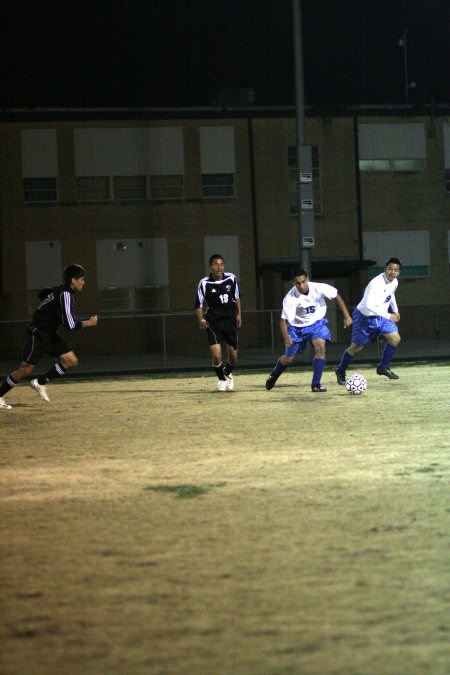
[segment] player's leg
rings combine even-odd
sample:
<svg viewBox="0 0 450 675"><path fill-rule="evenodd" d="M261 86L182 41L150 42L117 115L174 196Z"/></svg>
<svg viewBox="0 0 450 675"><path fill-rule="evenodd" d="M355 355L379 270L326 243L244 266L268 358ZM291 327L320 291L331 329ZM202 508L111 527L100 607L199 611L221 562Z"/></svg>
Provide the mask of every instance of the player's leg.
<svg viewBox="0 0 450 675"><path fill-rule="evenodd" d="M289 325L288 328L289 335L292 341L291 345L285 347L285 354L280 357L266 381L266 389L271 390L281 375L294 360L297 353L302 346L301 329L296 329Z"/></svg>
<svg viewBox="0 0 450 675"><path fill-rule="evenodd" d="M31 380L30 385L39 395L45 402L51 402L46 387L47 384L57 378L64 376L65 372L78 364L78 358L70 347L58 336L53 336L52 345L49 350L49 354L57 358L57 362L44 374Z"/></svg>
<svg viewBox="0 0 450 675"><path fill-rule="evenodd" d="M313 359L313 373L312 377L311 388L314 393L321 393L326 392L326 388L321 386L321 379L326 363L326 340L323 338L315 338L311 340L315 351L315 355Z"/></svg>
<svg viewBox="0 0 450 675"><path fill-rule="evenodd" d="M35 366L41 357L46 354L48 346L47 337L39 332L35 327L29 325L22 349L22 360L18 368L11 372L0 386L0 390L1 408L11 408L2 398L22 380L31 376Z"/></svg>
<svg viewBox="0 0 450 675"><path fill-rule="evenodd" d="M226 376L223 369L222 356L222 351L221 344L216 343L211 345L210 346L211 359L212 363L212 367L215 372L218 379L218 387L220 390L220 386L223 382L223 390L225 390L226 382Z"/></svg>
<svg viewBox="0 0 450 675"><path fill-rule="evenodd" d="M345 350L343 354L340 362L335 370L336 375L338 384L345 385L346 379L346 371L356 355L362 350L364 345L360 345L353 341L350 346Z"/></svg>
<svg viewBox="0 0 450 675"><path fill-rule="evenodd" d="M364 316L356 308L352 315L353 322L352 325L352 341L350 346L345 350L339 363L335 370L338 384L345 385L346 381L346 371L354 358L372 338L373 332L370 326L370 322L369 318Z"/></svg>
<svg viewBox="0 0 450 675"><path fill-rule="evenodd" d="M381 334L386 341L386 343L381 360L377 367L377 375L383 375L394 380L399 379L399 376L394 373L389 367L401 339L398 330L394 332L386 333Z"/></svg>
<svg viewBox="0 0 450 675"><path fill-rule="evenodd" d="M221 391L225 391L227 378L223 370L222 355L222 346L223 336L217 326L212 326L211 321L206 330L206 336L208 341L211 357L211 365L218 379L217 387Z"/></svg>
<svg viewBox="0 0 450 675"><path fill-rule="evenodd" d="M227 343L227 361L223 369L223 371L227 379L226 386L226 390L230 391L234 391L234 380L232 372L237 363L238 356L238 352L237 348Z"/></svg>
<svg viewBox="0 0 450 675"><path fill-rule="evenodd" d="M23 379L28 377L32 374L35 364L23 361L22 361L19 367L8 375L7 376L0 386L0 408L6 408L4 409L12 408L5 402L3 397Z"/></svg>
<svg viewBox="0 0 450 675"><path fill-rule="evenodd" d="M226 388L229 391L234 390L234 379L232 373L237 363L238 357L238 333L236 323L234 320L230 320L224 327L224 334L227 350L227 361L223 369L225 375L227 379Z"/></svg>
<svg viewBox="0 0 450 675"><path fill-rule="evenodd" d="M224 367L224 371L227 376L232 373L233 370L237 363L238 357L238 352L237 348L227 343L227 362Z"/></svg>
<svg viewBox="0 0 450 675"><path fill-rule="evenodd" d="M326 342L331 340L331 334L328 327L328 323L327 319L323 318L304 329L303 334L304 339L309 339L314 347L315 353L313 361L313 372L311 384L311 388L314 393L321 392L326 392L326 388L321 386L321 379L326 363Z"/></svg>

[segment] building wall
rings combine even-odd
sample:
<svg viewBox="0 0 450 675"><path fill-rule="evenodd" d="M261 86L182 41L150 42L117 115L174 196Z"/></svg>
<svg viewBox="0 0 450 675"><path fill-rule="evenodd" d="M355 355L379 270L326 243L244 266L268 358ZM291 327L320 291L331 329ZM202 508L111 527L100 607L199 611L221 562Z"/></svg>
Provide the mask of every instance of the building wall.
<svg viewBox="0 0 450 675"><path fill-rule="evenodd" d="M249 309L254 306L255 269L247 136L245 122L237 120L225 123L235 128L236 160L236 198L206 200L201 198L201 183L199 141L199 126L215 124L209 120L182 120L176 122L184 128L185 182L185 200L178 202L92 203L77 204L76 199L76 188L73 137L73 128L98 126L96 122L53 123L45 126L57 127L60 199L58 204L44 205L23 204L20 131L28 124L9 124L1 126L3 154L2 163L2 241L3 275L2 297L5 317L22 318L27 315L27 302L25 256L25 241L56 240L62 242L62 258L64 262L79 261L87 268L91 280L77 305L89 307L98 306L96 282L96 242L100 239L154 238L167 237L170 278L170 311L192 309L198 279L205 274L203 242L205 236L239 236L241 283L246 290L246 304ZM113 128L121 123L115 121L105 121L100 125ZM131 122L122 122L122 126L129 126Z"/></svg>
<svg viewBox="0 0 450 675"><path fill-rule="evenodd" d="M356 203L356 188L353 122L352 117L341 117L337 118L321 117L311 119L308 138L310 144L319 146L323 203L323 215L316 218L316 247L313 255L324 256L358 256L358 229Z"/></svg>
<svg viewBox="0 0 450 675"><path fill-rule="evenodd" d="M287 150L295 144L295 120L292 113L212 116L204 115L148 120L86 118L34 120L0 121L0 208L1 250L0 320L27 319L30 308L26 277L25 242L55 240L61 242L62 263L81 262L88 269L88 284L76 303L80 314L98 311L100 297L96 281L96 242L101 239L167 238L169 267L169 311L191 311L198 280L205 272L203 243L206 236L239 236L240 277L244 309L277 308L290 283L277 272L266 273L262 284L257 272L259 261L270 258L291 259L299 256L299 218L289 215ZM423 313L416 305L444 306L448 301L449 258L447 233L450 220L450 194L445 191L444 171L443 120L415 116L413 122L425 124L426 133L426 170L418 173L360 173L360 194L357 190L357 168L355 154L355 129L360 119L350 114L337 116L311 116L307 118L307 141L319 148L323 213L315 218L316 244L311 258L358 260L360 246L360 233L427 230L430 238L430 278L401 280L398 295L399 304L408 305L407 326L412 333L422 323ZM110 203L76 203L74 129L85 127L181 126L183 130L185 173L185 199L181 201ZM55 204L24 204L22 184L21 129L51 128L57 130L59 202ZM213 125L234 127L236 167L234 199L202 199L199 129ZM325 279L337 286L349 304L356 304L368 279L365 271L353 273ZM407 122L408 118L366 115L363 120L372 124ZM142 349L143 339L124 334L123 345L133 343L135 351ZM358 223L358 198L361 203L362 222ZM114 338L114 350L121 341L117 334Z"/></svg>
<svg viewBox="0 0 450 675"><path fill-rule="evenodd" d="M400 303L409 305L422 304L428 305L449 303L449 256L447 238L450 220L450 193L445 191L443 147L443 118L433 119L422 117L414 120L424 125L426 149L426 170L415 173L399 173L361 174L361 183L363 226L363 231L389 232L394 231L429 231L430 265L430 277L422 279L401 279L397 295ZM387 121L385 117L373 117L370 123L381 124ZM402 258L402 250L391 254ZM406 123L408 119L400 118L399 122Z"/></svg>

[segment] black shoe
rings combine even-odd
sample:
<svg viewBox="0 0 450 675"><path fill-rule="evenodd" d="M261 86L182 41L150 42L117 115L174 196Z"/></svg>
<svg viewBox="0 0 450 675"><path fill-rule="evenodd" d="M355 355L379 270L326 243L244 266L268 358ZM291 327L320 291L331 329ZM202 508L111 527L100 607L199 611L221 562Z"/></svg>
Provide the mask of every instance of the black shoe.
<svg viewBox="0 0 450 675"><path fill-rule="evenodd" d="M275 385L276 382L278 378L271 374L266 381L266 385L265 385L267 390L271 390Z"/></svg>
<svg viewBox="0 0 450 675"><path fill-rule="evenodd" d="M345 371L341 371L337 368L336 367L335 372L337 379L337 383L340 385L345 385L346 383L346 373Z"/></svg>
<svg viewBox="0 0 450 675"><path fill-rule="evenodd" d="M399 379L399 376L397 375L392 371L388 368L383 368L379 366L378 366L376 371L378 375L383 375L389 378L390 379L395 380Z"/></svg>
<svg viewBox="0 0 450 675"><path fill-rule="evenodd" d="M317 393L323 393L327 391L327 389L319 384L315 384L317 385L311 385L311 388L312 392Z"/></svg>

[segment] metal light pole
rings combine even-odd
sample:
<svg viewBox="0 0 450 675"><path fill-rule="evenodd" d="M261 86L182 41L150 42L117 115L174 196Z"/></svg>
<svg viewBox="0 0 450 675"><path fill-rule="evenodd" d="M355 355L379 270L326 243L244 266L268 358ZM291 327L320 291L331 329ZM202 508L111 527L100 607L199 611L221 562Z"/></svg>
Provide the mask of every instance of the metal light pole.
<svg viewBox="0 0 450 675"><path fill-rule="evenodd" d="M299 204L299 241L301 266L310 276L311 272L310 250L314 244L314 222L312 192L312 173L311 148L305 145L305 110L303 68L301 9L301 0L293 0L292 4L293 12L293 33L295 68L295 93L296 115L296 136Z"/></svg>
<svg viewBox="0 0 450 675"><path fill-rule="evenodd" d="M404 77L405 95L405 99L406 103L409 103L409 89L417 87L415 82L409 82L408 73L408 67L407 44L407 29L404 29L403 35L398 42L399 46L403 47L404 57Z"/></svg>
<svg viewBox="0 0 450 675"><path fill-rule="evenodd" d="M407 103L409 102L408 83L408 74L407 51L407 29L405 29L401 39L398 41L399 46L403 47L404 57L404 72L405 94L405 99Z"/></svg>

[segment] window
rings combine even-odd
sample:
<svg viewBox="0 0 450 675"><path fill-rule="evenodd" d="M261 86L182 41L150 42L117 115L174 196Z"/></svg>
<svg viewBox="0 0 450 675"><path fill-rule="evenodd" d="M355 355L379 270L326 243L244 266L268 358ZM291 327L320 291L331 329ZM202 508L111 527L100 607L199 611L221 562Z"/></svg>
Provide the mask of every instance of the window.
<svg viewBox="0 0 450 675"><path fill-rule="evenodd" d="M226 271L232 272L240 279L240 266L239 243L239 237L236 235L220 235L216 236L204 236L204 253L205 273L208 274L209 259L211 255L218 253L224 257Z"/></svg>
<svg viewBox="0 0 450 675"><path fill-rule="evenodd" d="M202 185L202 197L207 198L231 198L235 196L235 174L236 168L235 163L234 130L233 126L200 127L200 142Z"/></svg>
<svg viewBox="0 0 450 675"><path fill-rule="evenodd" d="M24 201L28 203L48 203L57 201L57 178L46 178L42 177L40 178L24 178L23 181Z"/></svg>
<svg viewBox="0 0 450 675"><path fill-rule="evenodd" d="M387 160L359 160L359 168L361 172L411 172L409 173L425 171L425 159L391 159Z"/></svg>
<svg viewBox="0 0 450 675"><path fill-rule="evenodd" d="M414 173L426 171L426 149L424 125L412 123L406 124L381 124L360 124L358 129L359 139L359 171L370 173Z"/></svg>
<svg viewBox="0 0 450 675"><path fill-rule="evenodd" d="M184 193L183 175L179 176L125 176L81 177L77 178L77 200L81 202L98 201L131 201L183 199Z"/></svg>
<svg viewBox="0 0 450 675"><path fill-rule="evenodd" d="M375 261L376 265L368 269L369 279L384 271L384 262L391 256L399 258L402 263L401 278L428 278L430 274L430 247L428 231L420 230L412 231L390 231L364 232L363 240L364 258Z"/></svg>
<svg viewBox="0 0 450 675"><path fill-rule="evenodd" d="M183 199L184 195L183 175L153 175L149 177L150 191L150 199L155 200Z"/></svg>
<svg viewBox="0 0 450 675"><path fill-rule="evenodd" d="M172 199L184 199L184 170L183 133L181 127L156 127L154 128L135 128L75 129L75 163L79 201L134 201Z"/></svg>
<svg viewBox="0 0 450 675"><path fill-rule="evenodd" d="M443 125L444 147L444 151L445 173L445 187L447 192L450 192L450 123L446 123Z"/></svg>
<svg viewBox="0 0 450 675"><path fill-rule="evenodd" d="M218 198L223 197L234 197L234 174L202 174L202 197L214 197Z"/></svg>
<svg viewBox="0 0 450 675"><path fill-rule="evenodd" d="M169 283L168 250L166 238L144 239L105 239L97 241L97 268L100 308L102 312L116 312L120 311L135 312L148 310L155 311L169 308Z"/></svg>
<svg viewBox="0 0 450 675"><path fill-rule="evenodd" d="M61 274L63 267L62 263L61 242L58 240L37 241L25 241L26 268L27 294L28 313L31 316L40 303L38 296L38 292L41 288L56 286L61 283Z"/></svg>
<svg viewBox="0 0 450 675"><path fill-rule="evenodd" d="M24 129L21 133L22 157L22 170L24 203L53 203L58 201L57 183L58 173L57 150L57 137L55 129Z"/></svg>
<svg viewBox="0 0 450 675"><path fill-rule="evenodd" d="M110 181L109 177L104 176L102 177L77 177L77 201L109 201L111 197Z"/></svg>
<svg viewBox="0 0 450 675"><path fill-rule="evenodd" d="M289 207L290 215L298 216L298 204L299 200L298 187L298 179L297 150L296 146L288 146L288 153L289 190ZM319 155L319 150L318 146L311 146L312 168L313 194L314 215L322 215L322 200Z"/></svg>
<svg viewBox="0 0 450 675"><path fill-rule="evenodd" d="M146 183L146 176L113 176L113 185L114 201L124 201L145 200L147 196Z"/></svg>

